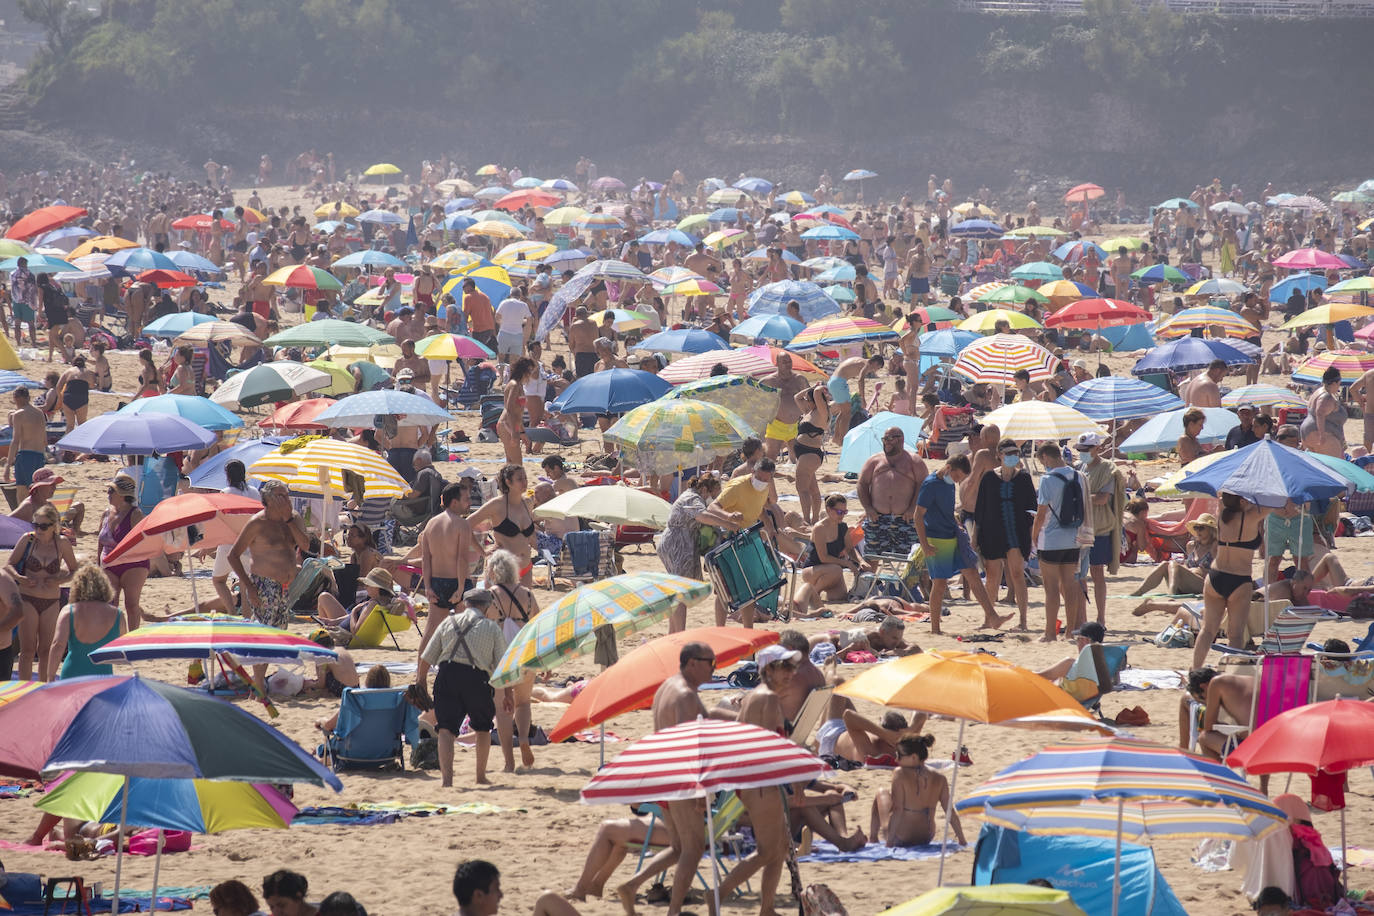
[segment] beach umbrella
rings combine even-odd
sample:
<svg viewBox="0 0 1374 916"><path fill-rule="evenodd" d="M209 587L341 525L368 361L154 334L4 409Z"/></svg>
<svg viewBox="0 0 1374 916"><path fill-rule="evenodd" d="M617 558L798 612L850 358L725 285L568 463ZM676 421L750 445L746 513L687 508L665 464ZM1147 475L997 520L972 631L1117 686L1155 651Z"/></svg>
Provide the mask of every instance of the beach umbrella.
<svg viewBox="0 0 1374 916"><path fill-rule="evenodd" d="M1071 263L1078 263L1089 253L1094 253L1100 261L1105 261L1108 256L1106 251L1100 246L1092 242L1084 240L1077 240L1064 243L1058 247L1052 252L1053 256L1063 261Z"/></svg>
<svg viewBox="0 0 1374 916"><path fill-rule="evenodd" d="M1374 308L1356 304L1335 302L1311 308L1296 316L1280 326L1279 330L1287 330L1307 326L1333 325L1338 322L1374 315Z"/></svg>
<svg viewBox="0 0 1374 916"><path fill-rule="evenodd" d="M707 221L711 223L736 223L745 216L744 211L734 206L723 206L717 208L707 215ZM708 202L715 204L728 204L738 202L743 202L742 196L729 191L720 191L713 194L708 198Z"/></svg>
<svg viewBox="0 0 1374 916"><path fill-rule="evenodd" d="M394 164L385 162L373 164L364 170L363 175L370 177L384 176L400 174L402 170Z"/></svg>
<svg viewBox="0 0 1374 916"><path fill-rule="evenodd" d="M838 472L843 473L859 473L867 460L883 449L882 437L887 430L894 427L903 430L905 448L914 455L924 421L919 418L887 411L881 411L861 424L850 429L844 436L838 461Z"/></svg>
<svg viewBox="0 0 1374 916"><path fill-rule="evenodd" d="M176 345L188 345L202 348L212 343L226 342L231 344L250 345L259 345L263 342L254 334L237 323L226 321L211 320L207 322L198 322L175 336L172 342Z"/></svg>
<svg viewBox="0 0 1374 916"><path fill-rule="evenodd" d="M464 212L453 212L446 215L442 221L442 225L445 230L449 232L464 232L469 228L479 222L469 214Z"/></svg>
<svg viewBox="0 0 1374 916"><path fill-rule="evenodd" d="M1352 488L1348 482L1307 453L1265 439L1245 447L1227 452L1225 456L1197 472L1188 474L1177 484L1178 489L1215 496L1223 491L1236 494L1259 506L1270 508L1282 508L1290 502L1302 503L1344 495Z"/></svg>
<svg viewBox="0 0 1374 916"><path fill-rule="evenodd" d="M1108 376L1079 383L1056 399L1055 403L1069 407L1092 419L1102 423L1113 421L1153 416L1183 407L1185 403L1175 395L1147 382L1132 378Z"/></svg>
<svg viewBox="0 0 1374 916"><path fill-rule="evenodd" d="M257 423L262 428L308 432L320 432L327 431L329 427L317 419L320 413L336 403L332 398L318 397L284 404L279 407L270 415ZM253 461L261 455L253 455ZM269 447L260 454L265 454ZM252 463L246 460L245 464Z"/></svg>
<svg viewBox="0 0 1374 916"><path fill-rule="evenodd" d="M1125 301L1107 298L1089 298L1079 300L1058 310L1046 317L1045 326L1087 329L1137 324L1149 321L1152 317L1150 312Z"/></svg>
<svg viewBox="0 0 1374 916"><path fill-rule="evenodd" d="M655 270L648 275L650 282L656 290L662 291L664 287L686 280L705 280L703 276L682 266L669 266Z"/></svg>
<svg viewBox="0 0 1374 916"><path fill-rule="evenodd" d="M512 211L520 210L525 207L538 208L552 208L561 205L563 198L556 194L535 188L523 188L511 192L497 199L492 206L497 209Z"/></svg>
<svg viewBox="0 0 1374 916"><path fill-rule="evenodd" d="M168 258L181 270L189 273L202 274L223 274L225 269L204 257L183 249L178 249L168 254Z"/></svg>
<svg viewBox="0 0 1374 916"><path fill-rule="evenodd" d="M588 211L580 207L572 206L564 206L553 209L544 215L545 226L556 228L566 228L576 225L588 215Z"/></svg>
<svg viewBox="0 0 1374 916"><path fill-rule="evenodd" d="M1120 236L1107 239L1100 243L1101 247L1111 254L1117 253L1119 249L1124 248L1128 251L1137 251L1142 250L1149 244L1147 240L1140 237Z"/></svg>
<svg viewBox="0 0 1374 916"><path fill-rule="evenodd" d="M1366 275L1350 278L1333 285L1325 290L1328 295L1368 293L1374 290L1374 278ZM1312 277L1321 281L1324 286L1325 278L1319 275L1307 274L1298 274L1285 279L1284 283L1299 277ZM1271 294L1271 301L1285 301L1283 300L1275 300ZM1275 284L1275 289L1283 284Z"/></svg>
<svg viewBox="0 0 1374 916"><path fill-rule="evenodd" d="M954 225L950 230L950 234L959 237L974 239L995 239L1000 237L1007 231L999 224L990 220L976 219L965 219Z"/></svg>
<svg viewBox="0 0 1374 916"><path fill-rule="evenodd" d="M578 186L574 183L563 178L546 180L540 183L540 187L545 189L567 193L575 193L579 191Z"/></svg>
<svg viewBox="0 0 1374 916"><path fill-rule="evenodd" d="M879 177L877 173L866 169L855 169L846 173L842 180L849 181L862 181L867 179Z"/></svg>
<svg viewBox="0 0 1374 916"><path fill-rule="evenodd" d="M852 283L856 278L857 274L853 265L845 262L826 269L814 275L812 279L818 284Z"/></svg>
<svg viewBox="0 0 1374 916"><path fill-rule="evenodd" d="M776 416L780 400L778 391L752 378L738 375L721 375L684 383L671 389L660 400L664 402L680 399L697 400L712 403L738 414L751 427L761 433Z"/></svg>
<svg viewBox="0 0 1374 916"><path fill-rule="evenodd" d="M1104 326L1097 333L1112 345L1112 349L1117 351L1130 350L1147 350L1156 346L1154 335L1154 321L1118 326ZM1230 343L1243 343L1238 340Z"/></svg>
<svg viewBox="0 0 1374 916"><path fill-rule="evenodd" d="M203 659L226 652L243 659L268 660L292 659L323 660L336 658L338 653L303 637L233 614L210 614L188 617L174 621L146 624L93 651L92 660L100 664L158 659ZM183 494L202 500L212 496L228 496L228 494ZM232 504L245 523L250 514ZM199 518L198 524L215 518L211 516ZM131 551L123 551L120 556L131 557ZM255 503L237 496L232 499Z"/></svg>
<svg viewBox="0 0 1374 916"><path fill-rule="evenodd" d="M450 421L449 412L425 396L392 389L383 389L353 394L336 401L316 416L316 420L332 428L370 427L377 416L393 416L401 427L432 427Z"/></svg>
<svg viewBox="0 0 1374 916"><path fill-rule="evenodd" d="M555 246L546 242L525 240L508 244L495 254L492 259L494 263L508 267L521 261L532 262L538 262L557 251Z"/></svg>
<svg viewBox="0 0 1374 916"><path fill-rule="evenodd" d="M763 629L747 630L735 627L702 627L658 637L633 650L587 682L565 711L549 735L551 742L562 742L582 730L596 726L627 712L650 708L655 693L666 679L679 671L681 648L691 642L702 642L713 649L717 670L725 668L778 640L778 632Z"/></svg>
<svg viewBox="0 0 1374 916"><path fill-rule="evenodd" d="M169 394L140 398L130 402L114 413L123 416L134 416L152 414L165 414L178 416L208 430L217 431L242 428L244 424L243 420L222 406L200 396Z"/></svg>
<svg viewBox="0 0 1374 916"><path fill-rule="evenodd" d="M1009 284L1004 281L990 281L985 283L979 284L967 290L963 297L965 301L972 302L979 302L984 296L1008 286L1015 286L1015 284Z"/></svg>
<svg viewBox="0 0 1374 916"><path fill-rule="evenodd" d="M95 231L89 228L77 225L71 225L65 227L49 231L35 238L32 243L35 248L56 248L68 251L75 247L82 240L96 235Z"/></svg>
<svg viewBox="0 0 1374 916"><path fill-rule="evenodd" d="M224 472L224 465L233 459L242 462L246 467L252 464L257 458L274 450L281 442L286 441L285 437L269 436L243 442L215 454L194 468L189 475L190 487L200 490L222 490L229 485Z"/></svg>
<svg viewBox="0 0 1374 916"><path fill-rule="evenodd" d="M228 231L236 228L236 223L222 215L217 217L210 213L198 213L185 216L175 220L170 225L173 230L184 231L210 232L215 230Z"/></svg>
<svg viewBox="0 0 1374 916"><path fill-rule="evenodd" d="M1189 411L1181 407L1154 416L1136 430L1119 446L1119 450L1125 453L1137 452L1151 454L1174 449L1184 430L1183 415ZM1229 431L1239 425L1239 418L1227 408L1200 408L1205 416L1203 428L1197 436L1201 444L1216 444L1224 442Z"/></svg>
<svg viewBox="0 0 1374 916"><path fill-rule="evenodd" d="M358 269L366 267L387 267L406 268L406 262L385 252L369 249L365 249L344 256L334 261L331 266L335 268L349 268Z"/></svg>
<svg viewBox="0 0 1374 916"><path fill-rule="evenodd" d="M1234 216L1247 217L1250 211L1244 205L1234 201L1218 201L1207 208L1213 213Z"/></svg>
<svg viewBox="0 0 1374 916"><path fill-rule="evenodd" d="M853 290L849 287L837 284L835 284L824 287L825 293L831 298L838 303L848 303L856 301L857 297Z"/></svg>
<svg viewBox="0 0 1374 916"><path fill-rule="evenodd" d="M1037 261L1019 265L1011 270L1010 275L1015 279L1026 281L1054 281L1064 279L1064 268L1060 265L1044 261Z"/></svg>
<svg viewBox="0 0 1374 916"><path fill-rule="evenodd" d="M807 230L801 234L801 238L805 240L844 241L858 240L860 236L854 231L835 224L825 224Z"/></svg>
<svg viewBox="0 0 1374 916"><path fill-rule="evenodd" d="M733 184L734 188L754 194L765 195L772 191L774 186L772 182L766 180L758 177L745 177L740 179Z"/></svg>
<svg viewBox="0 0 1374 916"><path fill-rule="evenodd" d="M1006 239L1015 239L1046 238L1050 239L1062 237L1068 235L1067 231L1056 228L1052 226L1037 225L1021 227L1007 231L1001 238ZM1103 243L1106 248L1106 243Z"/></svg>
<svg viewBox="0 0 1374 916"><path fill-rule="evenodd" d="M142 271L134 278L136 282L147 283L162 289L187 288L197 286L199 282L196 278L178 270L152 269Z"/></svg>
<svg viewBox="0 0 1374 916"><path fill-rule="evenodd" d="M1127 806L1134 808L1133 816L1148 818L1155 809L1142 806L1144 802L1165 801L1174 803L1161 810L1166 816L1175 817L1177 803L1184 802L1197 807L1230 807L1252 823L1249 836L1260 837L1287 824L1286 816L1237 774L1217 762L1170 747L1117 737L1054 745L999 772L955 806L961 812L977 813L996 824L1004 812L1054 806L1063 818L1073 817L1069 806L1091 804L1081 832L1089 834L1103 828L1092 812L1105 802L1117 808L1117 880L1114 885L1113 914L1119 910L1120 884L1120 851ZM1178 825L1177 832L1186 836L1206 835L1209 812L1198 810L1192 821ZM1224 811L1216 833L1228 836L1236 815Z"/></svg>
<svg viewBox="0 0 1374 916"><path fill-rule="evenodd" d="M749 315L772 314L786 315L788 302L796 300L800 307L801 318L808 323L841 312L840 306L818 285L808 281L783 280L763 285L750 294L747 301Z"/></svg>
<svg viewBox="0 0 1374 916"><path fill-rule="evenodd" d="M500 174L500 166L494 163L490 163L480 167L474 174L478 177L492 177Z"/></svg>
<svg viewBox="0 0 1374 916"><path fill-rule="evenodd" d="M723 289L714 283L701 278L692 277L680 280L663 287L660 291L665 296L679 295L686 296L692 296L713 295L721 293Z"/></svg>
<svg viewBox="0 0 1374 916"><path fill-rule="evenodd" d="M883 911L879 916L1087 916L1067 891L1022 884L999 883L994 885L967 887L946 887L934 888L907 902Z"/></svg>
<svg viewBox="0 0 1374 916"><path fill-rule="evenodd" d="M776 372L777 355L788 351L767 345L756 345L727 351L716 351L684 357L674 361L659 374L658 378L676 385L711 377L711 372L717 364L724 365L728 374L761 379ZM813 382L822 381L829 375L799 355L791 354L794 371L805 376Z"/></svg>
<svg viewBox="0 0 1374 916"><path fill-rule="evenodd" d="M306 368L328 375L328 383L311 391L318 397L333 398L351 394L360 386L350 370L354 364L366 369L359 369L364 379L360 389L365 391L383 383L389 384L391 380L386 371L370 361L362 360L347 364L330 358L320 357L305 364Z"/></svg>
<svg viewBox="0 0 1374 916"><path fill-rule="evenodd" d="M532 670L552 670L567 661L592 653L596 648L598 628L609 626L618 638L638 632L666 619L678 603L692 604L712 594L710 583L663 572L642 572L622 574L582 586L566 594L523 626L511 640L490 679L493 687L513 686Z"/></svg>
<svg viewBox="0 0 1374 916"><path fill-rule="evenodd" d="M966 347L982 339L982 335L974 332L957 329L943 329L919 334L919 350L922 356L955 356Z"/></svg>
<svg viewBox="0 0 1374 916"><path fill-rule="evenodd" d="M601 191L623 191L627 187L624 182L619 179L612 176L600 176L591 182L589 186L592 190Z"/></svg>
<svg viewBox="0 0 1374 916"><path fill-rule="evenodd" d="M1167 264L1157 264L1138 269L1130 274L1132 278L1147 283L1167 283L1174 284L1191 283L1193 278L1177 268Z"/></svg>
<svg viewBox="0 0 1374 916"><path fill-rule="evenodd" d="M26 681L9 680L0 682L0 708L33 691L44 686L44 682L34 680Z"/></svg>
<svg viewBox="0 0 1374 916"><path fill-rule="evenodd" d="M640 370L615 368L585 376L573 382L550 405L551 410L562 413L622 414L634 408L656 400L671 389L671 384L660 377Z"/></svg>
<svg viewBox="0 0 1374 916"><path fill-rule="evenodd" d="M900 334L905 332L908 326L913 322L926 331L946 329L954 327L955 323L961 320L963 316L947 308L936 306L923 306L910 309L906 315L896 321L892 328Z"/></svg>
<svg viewBox="0 0 1374 916"><path fill-rule="evenodd" d="M411 489L403 477L378 453L361 445L333 439L315 438L285 454L280 447L260 458L247 468L249 476L260 479L275 479L286 483L293 492L309 495L347 496L349 492L345 485L343 471L350 471L363 479L366 498L403 497Z"/></svg>
<svg viewBox="0 0 1374 916"><path fill-rule="evenodd" d="M510 222L492 219L478 221L467 227L464 231L469 235L508 239L519 239L528 234L528 230Z"/></svg>
<svg viewBox="0 0 1374 916"><path fill-rule="evenodd" d="M660 351L672 353L700 353L716 350L727 350L732 349L727 341L715 334L705 330L687 329L663 331L649 336L633 346L632 350L652 352Z"/></svg>
<svg viewBox="0 0 1374 916"><path fill-rule="evenodd" d="M286 359L256 366L246 371L237 373L222 384L211 394L210 401L232 409L251 407L271 402L289 400L306 392L319 390L330 385L330 377L328 373Z"/></svg>
<svg viewBox="0 0 1374 916"><path fill-rule="evenodd" d="M1056 440L1076 437L1082 433L1091 432L1104 433L1104 429L1094 420L1074 408L1055 402L1033 400L1009 404L992 411L983 420L984 424L992 424L1001 429L1004 437L1019 441Z"/></svg>
<svg viewBox="0 0 1374 916"><path fill-rule="evenodd" d="M447 333L439 333L422 339L416 343L416 354L427 359L444 360L451 362L460 359L492 359L497 355L484 344L469 336Z"/></svg>
<svg viewBox="0 0 1374 916"><path fill-rule="evenodd" d="M636 267L620 260L612 259L601 259L588 264L575 273L574 278L596 278L626 282L635 282L644 283L649 282L648 276Z"/></svg>
<svg viewBox="0 0 1374 916"><path fill-rule="evenodd" d="M400 214L386 209L371 209L359 214L356 218L359 223L372 223L381 225L398 226L407 223L407 219Z"/></svg>
<svg viewBox="0 0 1374 916"><path fill-rule="evenodd" d="M1134 375L1139 376L1164 372L1182 373L1205 368L1215 359L1222 359L1229 367L1255 363L1255 359L1227 342L1189 337L1184 337L1155 347L1137 362L1130 372Z"/></svg>
<svg viewBox="0 0 1374 916"><path fill-rule="evenodd" d="M342 282L325 270L304 265L293 265L278 269L263 279L265 284L293 288L316 290L341 290L343 286Z"/></svg>
<svg viewBox="0 0 1374 916"><path fill-rule="evenodd" d="M986 334L995 333L997 322L1006 321L1012 329L1035 328L1043 327L1038 321L1022 312L1008 309L996 308L977 312L955 325L960 330Z"/></svg>
<svg viewBox="0 0 1374 916"><path fill-rule="evenodd" d="M1232 390L1222 397L1222 405L1233 410L1242 406L1288 408L1305 408L1305 399L1287 389L1265 384L1253 384Z"/></svg>
<svg viewBox="0 0 1374 916"><path fill-rule="evenodd" d="M631 309L612 308L590 314L589 319L598 326L609 316L612 327L615 331L622 333L650 329L657 331L661 324L658 315Z"/></svg>
<svg viewBox="0 0 1374 916"><path fill-rule="evenodd" d="M624 224L620 219L611 214L603 212L588 212L575 224L580 228L587 231L607 231L623 228Z"/></svg>
<svg viewBox="0 0 1374 916"><path fill-rule="evenodd" d="M1219 328L1226 337L1245 338L1259 335L1259 329L1231 309L1208 305L1187 308L1156 323L1156 337L1163 339L1173 339L1189 335L1194 329L1202 329L1214 336Z"/></svg>
<svg viewBox="0 0 1374 916"><path fill-rule="evenodd" d="M1176 210L1180 207L1186 207L1187 209L1194 210L1200 209L1199 205L1190 199L1181 197L1174 197L1155 205L1152 210L1166 209L1167 210Z"/></svg>
<svg viewBox="0 0 1374 916"><path fill-rule="evenodd" d="M337 344L353 346L368 346L395 343L394 338L381 331L355 322L336 319L323 319L316 321L306 322L287 329L267 339L265 344L275 347L297 346L302 347L326 347Z"/></svg>
<svg viewBox="0 0 1374 916"><path fill-rule="evenodd" d="M815 198L811 195L805 192L797 190L791 190L775 198L776 202L784 205L796 207L805 207L815 203Z"/></svg>
<svg viewBox="0 0 1374 916"><path fill-rule="evenodd" d="M662 529L666 527L671 505L660 497L628 486L585 486L563 493L533 509L534 517L544 519L581 518L614 525L627 524Z"/></svg>
<svg viewBox="0 0 1374 916"><path fill-rule="evenodd" d="M33 248L20 240L7 239L0 239L0 258L7 259L30 254ZM81 255L92 253L91 251L82 251ZM72 257L78 257L78 255L68 254Z"/></svg>
<svg viewBox="0 0 1374 916"><path fill-rule="evenodd" d="M7 259L0 263L0 271L12 272L18 268L18 261L21 256L26 260L30 271L36 275L47 273L77 272L80 268L64 259L51 255L36 253L31 253Z"/></svg>
<svg viewBox="0 0 1374 916"><path fill-rule="evenodd" d="M1359 380L1365 372L1374 367L1374 353L1349 349L1342 349L1331 351L1323 351L1308 359L1292 373L1292 378L1296 381L1312 385L1319 385L1326 369L1333 366L1341 370L1341 385L1348 386Z"/></svg>
<svg viewBox="0 0 1374 916"><path fill-rule="evenodd" d="M499 185L489 185L473 192L474 197L480 200L493 201L502 197L510 193L510 189L504 187Z"/></svg>
<svg viewBox="0 0 1374 916"><path fill-rule="evenodd" d="M87 208L62 205L55 205L35 209L16 221L5 233L5 239L27 240L67 224L88 214Z"/></svg>
<svg viewBox="0 0 1374 916"><path fill-rule="evenodd" d="M143 333L148 336L172 339L184 334L194 326L211 323L215 321L213 316L195 312L179 312L160 317L144 326Z"/></svg>
<svg viewBox="0 0 1374 916"><path fill-rule="evenodd" d="M961 351L951 370L970 381L1007 385L1011 385L1016 372L1023 369L1029 372L1032 381L1041 381L1053 376L1053 367L1057 361L1052 353L1024 337L1013 334L993 334Z"/></svg>
<svg viewBox="0 0 1374 916"><path fill-rule="evenodd" d="M1317 248L1309 248L1294 249L1276 258L1272 262L1275 266L1295 270L1344 270L1349 266L1336 255Z"/></svg>
<svg viewBox="0 0 1374 916"><path fill-rule="evenodd" d="M1029 302L1033 302L1043 304L1048 302L1047 297L1035 290L1015 284L1005 284L998 288L987 292L980 296L977 301L981 304L994 305L1023 305Z"/></svg>
<svg viewBox="0 0 1374 916"><path fill-rule="evenodd" d="M714 250L721 250L730 246L743 239L745 235L744 230L732 228L726 228L713 231L703 236L702 242L705 246Z"/></svg>
<svg viewBox="0 0 1374 916"><path fill-rule="evenodd" d="M1295 196L1289 196L1274 205L1282 209L1302 210L1312 212L1325 212L1329 209L1324 202L1312 195L1299 195Z"/></svg>
<svg viewBox="0 0 1374 916"><path fill-rule="evenodd" d="M694 467L739 448L745 439L755 434L756 429L737 413L709 401L686 399L666 399L635 408L626 413L602 435L604 441L632 453L637 466L648 473L665 474L687 467Z"/></svg>
<svg viewBox="0 0 1374 916"><path fill-rule="evenodd" d="M379 343L366 346L357 346L342 344L331 345L326 352L329 359L347 365L360 361L372 363L384 369L394 368L395 362L401 358L402 354L401 348L396 343Z"/></svg>
<svg viewBox="0 0 1374 916"><path fill-rule="evenodd" d="M334 219L346 219L359 216L361 211L353 205L341 200L322 204L313 211L313 215L317 220Z"/></svg>
<svg viewBox="0 0 1374 916"><path fill-rule="evenodd" d="M31 533L34 529L31 523L12 516L0 516L0 547L13 548L25 534Z"/></svg>
<svg viewBox="0 0 1374 916"><path fill-rule="evenodd" d="M1285 303L1295 290L1300 291L1305 295L1315 289L1325 290L1327 286L1327 279L1323 274L1306 272L1293 274L1274 284L1270 289L1269 302ZM1333 293L1344 292L1341 288L1345 283L1338 283L1329 291Z"/></svg>
<svg viewBox="0 0 1374 916"><path fill-rule="evenodd" d="M765 315L761 314L748 318L731 329L730 336L745 338L752 341L771 341L785 344L790 341L806 326L802 323L785 315Z"/></svg>
<svg viewBox="0 0 1374 916"><path fill-rule="evenodd" d="M697 233L701 230L707 228L709 225L707 214L699 213L689 215L685 217L676 224L676 228L684 232L691 233Z"/></svg>
<svg viewBox="0 0 1374 916"><path fill-rule="evenodd" d="M119 412L93 417L64 436L57 444L60 449L86 454L109 455L151 455L206 448L216 441L216 434L178 415L155 413L129 415Z"/></svg>
<svg viewBox="0 0 1374 916"><path fill-rule="evenodd" d="M898 340L898 334L889 327L879 322L856 316L836 316L811 322L802 331L798 333L785 348L792 352L806 352L818 349L860 344L875 344Z"/></svg>
<svg viewBox="0 0 1374 916"><path fill-rule="evenodd" d="M1065 203L1083 202L1104 197L1105 191L1102 187L1092 183L1084 183L1075 186L1065 193L1064 198Z"/></svg>

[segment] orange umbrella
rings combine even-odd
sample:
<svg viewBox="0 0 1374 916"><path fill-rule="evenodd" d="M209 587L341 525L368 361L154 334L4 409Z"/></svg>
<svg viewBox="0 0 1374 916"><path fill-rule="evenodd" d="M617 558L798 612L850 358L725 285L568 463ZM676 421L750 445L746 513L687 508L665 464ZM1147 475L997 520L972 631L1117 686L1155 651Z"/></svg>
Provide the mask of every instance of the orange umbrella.
<svg viewBox="0 0 1374 916"><path fill-rule="evenodd" d="M88 214L87 208L60 205L39 208L29 213L17 221L5 234L6 239L29 239L48 231L58 228Z"/></svg>
<svg viewBox="0 0 1374 916"><path fill-rule="evenodd" d="M171 223L171 228L179 230L197 230L202 231L216 228L226 231L234 229L236 224L229 220L221 218L216 220L212 214L206 213L199 213L180 218Z"/></svg>
<svg viewBox="0 0 1374 916"><path fill-rule="evenodd" d="M140 272L136 277L137 281L152 284L162 289L195 287L199 284L197 279L181 271L162 269L151 269Z"/></svg>
<svg viewBox="0 0 1374 916"><path fill-rule="evenodd" d="M626 712L650 707L656 692L666 679L679 670L679 654L684 644L695 641L705 643L715 652L717 668L728 665L752 654L764 646L777 641L778 632L727 627L706 627L687 630L655 639L630 653L588 682L570 705L549 736L551 741L559 742L584 729L597 725Z"/></svg>
<svg viewBox="0 0 1374 916"><path fill-rule="evenodd" d="M521 189L508 194L497 200L494 205L495 209L511 211L518 210L525 206L550 208L561 205L563 201L561 196L539 189Z"/></svg>
<svg viewBox="0 0 1374 916"><path fill-rule="evenodd" d="M233 542L251 517L262 510L262 503L257 499L221 493L185 493L162 501L146 516L111 550L106 559L123 558L125 562L135 562L175 550L186 550L185 542L170 547L162 535L175 535L194 523L201 534L196 546L206 548Z"/></svg>
<svg viewBox="0 0 1374 916"><path fill-rule="evenodd" d="M278 408L269 416L259 422L259 427L291 430L314 431L328 430L329 426L316 421L319 414L336 403L332 398L312 398L306 400L289 403Z"/></svg>

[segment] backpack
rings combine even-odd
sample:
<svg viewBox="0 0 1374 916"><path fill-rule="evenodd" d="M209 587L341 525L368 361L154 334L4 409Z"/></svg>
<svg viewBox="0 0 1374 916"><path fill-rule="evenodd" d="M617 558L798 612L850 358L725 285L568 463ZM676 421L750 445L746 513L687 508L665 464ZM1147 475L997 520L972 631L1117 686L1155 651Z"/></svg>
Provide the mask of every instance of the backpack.
<svg viewBox="0 0 1374 916"><path fill-rule="evenodd" d="M1061 528L1077 528L1082 525L1085 517L1083 491L1078 471L1071 471L1072 477L1066 478L1051 471L1050 473L1065 483L1058 510L1051 506L1051 511Z"/></svg>

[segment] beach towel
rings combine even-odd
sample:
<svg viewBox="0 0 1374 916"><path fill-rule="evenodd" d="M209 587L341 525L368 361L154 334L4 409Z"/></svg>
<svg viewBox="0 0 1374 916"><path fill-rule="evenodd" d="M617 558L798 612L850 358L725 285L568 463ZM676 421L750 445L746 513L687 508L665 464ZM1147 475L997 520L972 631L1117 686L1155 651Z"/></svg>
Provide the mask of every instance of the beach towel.
<svg viewBox="0 0 1374 916"><path fill-rule="evenodd" d="M573 571L576 576L593 576L597 574L600 554L600 534L594 531L568 532L563 541L568 548Z"/></svg>
<svg viewBox="0 0 1374 916"><path fill-rule="evenodd" d="M133 896L132 892L126 895L122 891L120 899L119 913L146 911L150 894L145 893L140 896ZM191 909L192 905L191 901L185 898L164 896L160 894L156 905L156 909L174 911ZM44 916L45 905L41 903L16 905L6 912L8 916ZM110 904L108 897L102 897L100 901L92 901L92 912L109 912ZM56 905L58 898L54 897L54 912L58 909Z"/></svg>
<svg viewBox="0 0 1374 916"><path fill-rule="evenodd" d="M1165 669L1155 669L1128 667L1120 671L1120 683L1116 690L1182 689L1183 685L1183 677L1176 671Z"/></svg>
<svg viewBox="0 0 1374 916"><path fill-rule="evenodd" d="M905 847L890 847L884 844L872 842L857 851L845 852L823 840L816 839L809 854L797 858L797 862L839 863L890 861L926 861L940 859L941 849L939 844ZM950 842L945 847L947 856L962 852L966 848Z"/></svg>

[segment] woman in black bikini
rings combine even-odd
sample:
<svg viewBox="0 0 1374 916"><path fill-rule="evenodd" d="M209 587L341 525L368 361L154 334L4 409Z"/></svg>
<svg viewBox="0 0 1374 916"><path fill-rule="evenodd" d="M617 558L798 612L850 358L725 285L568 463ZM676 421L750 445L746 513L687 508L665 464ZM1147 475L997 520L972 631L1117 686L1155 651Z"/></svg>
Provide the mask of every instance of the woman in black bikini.
<svg viewBox="0 0 1374 916"><path fill-rule="evenodd" d="M35 511L33 518L34 532L22 535L9 558L10 575L18 585L23 601L23 615L19 624L20 647L19 680L29 680L32 676L34 653L39 655L39 680L46 682L53 679L55 672L50 670L49 654L61 605L60 586L74 575L77 565L71 543L60 535L58 511L50 504L45 504Z"/></svg>
<svg viewBox="0 0 1374 916"><path fill-rule="evenodd" d="M85 355L77 355L74 359L71 367L60 376L56 390L68 433L87 420L90 390L97 380L95 374L88 369Z"/></svg>
<svg viewBox="0 0 1374 916"><path fill-rule="evenodd" d="M1194 647L1193 668L1202 668L1225 615L1227 623L1228 643L1233 647L1241 647L1254 587L1252 575L1255 551L1262 543L1265 519L1271 509L1255 506L1236 494L1223 492L1220 496L1221 510L1218 522L1216 551L1203 589L1204 607L1203 623Z"/></svg>
<svg viewBox="0 0 1374 916"><path fill-rule="evenodd" d="M511 552L524 564L519 577L521 584L528 586L533 584L531 559L536 537L536 525L524 495L528 486L526 471L520 465L505 465L498 474L498 495L481 506L468 520L475 531L489 524L497 548Z"/></svg>
<svg viewBox="0 0 1374 916"><path fill-rule="evenodd" d="M832 494L825 499L825 516L812 527L810 544L802 555L801 562L803 583L794 600L792 614L798 617L806 616L814 598L835 600L845 593L844 570L849 569L857 574L862 566L874 570L875 565L865 560L849 542L849 530L843 519L848 511L847 498L842 494Z"/></svg>
<svg viewBox="0 0 1374 916"><path fill-rule="evenodd" d="M496 597L488 612L500 623L508 641L527 623L539 613L540 609L532 591L519 583L519 558L506 550L496 550L486 561L486 583ZM520 747L523 767L533 766L535 761L529 742L532 715L531 708L534 671L527 671L526 676L512 687L514 704L513 713L506 713L503 706L498 706L496 725L499 741L505 760L505 772L513 772L515 768L512 735L512 724Z"/></svg>
<svg viewBox="0 0 1374 916"><path fill-rule="evenodd" d="M802 516L807 524L814 524L822 514L821 495L817 475L825 456L823 448L824 437L829 424L829 395L823 386L813 386L797 393L794 400L803 415L797 427L796 437L792 447L796 462L796 481Z"/></svg>

